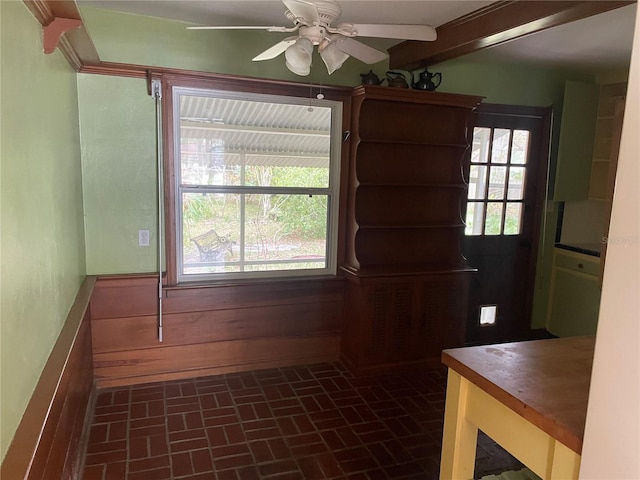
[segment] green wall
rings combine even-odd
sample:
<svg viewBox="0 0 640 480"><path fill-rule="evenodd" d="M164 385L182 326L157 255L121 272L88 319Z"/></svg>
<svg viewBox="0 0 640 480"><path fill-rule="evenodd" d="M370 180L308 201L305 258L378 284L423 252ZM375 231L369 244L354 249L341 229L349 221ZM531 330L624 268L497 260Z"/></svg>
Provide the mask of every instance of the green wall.
<svg viewBox="0 0 640 480"><path fill-rule="evenodd" d="M1 1L1 147L1 277L0 311L1 315L1 453L4 457L50 352L63 325L85 273L83 215L76 75L59 51L49 55L43 55L40 25L21 1Z"/></svg>
<svg viewBox="0 0 640 480"><path fill-rule="evenodd" d="M78 74L78 91L81 134L84 200L86 215L85 221L87 274L97 274L152 272L157 270L157 200L155 124L155 102L147 93L146 80L127 78ZM138 233L140 229L150 230L150 247L138 247Z"/></svg>
<svg viewBox="0 0 640 480"><path fill-rule="evenodd" d="M146 94L145 82L138 80L80 75L79 88L85 194L87 217L87 267L89 273L149 272L158 268L152 248L137 248L137 230L143 228L151 229L153 239L157 230L153 201L155 194L153 150L155 146L152 112L153 102ZM261 77L330 84L355 85L360 82L359 73L368 71L369 67L351 59L329 78L319 58L310 77L296 77L284 67L282 58L264 62L250 62L250 58L278 40L278 35L262 32L228 32L186 31L183 23L83 7L83 14L101 58L107 61L152 65ZM429 68L442 73L443 81L439 91L485 96L485 102L535 106L554 106L554 121L550 176L553 180L565 80L594 81L592 76L574 72L523 65L481 62L470 55ZM556 209L552 206L545 219L547 227L538 265L533 327L543 327L556 221ZM382 77L388 66L379 63L373 70Z"/></svg>
<svg viewBox="0 0 640 480"><path fill-rule="evenodd" d="M387 69L387 61L370 66L349 58L339 70L329 75L319 55L315 51L311 74L306 77L296 76L285 67L283 54L271 60L252 62L252 58L292 34L260 31L220 31L186 30L188 23L103 10L89 7L82 7L82 15L102 61L147 65L266 78L296 81L306 83L355 86L361 83L360 73L366 73L371 68L382 76Z"/></svg>

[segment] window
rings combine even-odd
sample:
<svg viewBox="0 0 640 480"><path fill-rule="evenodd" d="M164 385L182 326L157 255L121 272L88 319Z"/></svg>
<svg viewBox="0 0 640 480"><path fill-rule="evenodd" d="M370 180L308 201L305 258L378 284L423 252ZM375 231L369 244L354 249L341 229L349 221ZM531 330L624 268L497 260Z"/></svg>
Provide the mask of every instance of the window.
<svg viewBox="0 0 640 480"><path fill-rule="evenodd" d="M529 146L529 131L513 129L474 127L473 144L470 169L465 234L470 236L479 235L518 235L521 231L527 161Z"/></svg>
<svg viewBox="0 0 640 480"><path fill-rule="evenodd" d="M329 274L335 273L336 263L340 139L342 111L340 103L333 101L252 93L173 87L173 119L175 238L177 281L199 281L217 279Z"/></svg>

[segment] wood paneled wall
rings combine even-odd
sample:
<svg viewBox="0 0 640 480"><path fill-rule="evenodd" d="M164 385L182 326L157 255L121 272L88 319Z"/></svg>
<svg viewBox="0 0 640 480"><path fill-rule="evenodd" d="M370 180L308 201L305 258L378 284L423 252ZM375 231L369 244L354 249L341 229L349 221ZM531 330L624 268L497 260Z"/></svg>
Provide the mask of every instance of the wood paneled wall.
<svg viewBox="0 0 640 480"><path fill-rule="evenodd" d="M0 478L9 480L81 478L80 464L86 438L85 426L91 424L85 420L92 409L93 378L91 346L91 325L89 320L88 307L96 277L87 277L80 288L66 321L47 362L2 464Z"/></svg>
<svg viewBox="0 0 640 480"><path fill-rule="evenodd" d="M90 306L92 329L94 371L98 387L116 386L248 370L338 360L340 351L340 334L342 326L344 280L338 277L227 284L165 288L163 295L163 343L158 340L158 297L157 276L133 276L99 277Z"/></svg>

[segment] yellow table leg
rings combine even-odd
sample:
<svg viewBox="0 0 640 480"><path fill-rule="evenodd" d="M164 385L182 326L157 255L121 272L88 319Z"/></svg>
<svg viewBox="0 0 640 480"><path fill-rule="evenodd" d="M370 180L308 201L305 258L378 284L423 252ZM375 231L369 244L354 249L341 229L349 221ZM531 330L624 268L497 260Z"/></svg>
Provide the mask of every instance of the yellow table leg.
<svg viewBox="0 0 640 480"><path fill-rule="evenodd" d="M556 441L553 450L553 458L550 465L550 474L546 477L550 480L577 480L578 478L581 459L580 455L579 455L561 443Z"/></svg>
<svg viewBox="0 0 640 480"><path fill-rule="evenodd" d="M440 474L440 480L465 480L472 479L474 474L478 429L465 418L469 388L469 382L454 371L449 369L448 376L445 411Z"/></svg>

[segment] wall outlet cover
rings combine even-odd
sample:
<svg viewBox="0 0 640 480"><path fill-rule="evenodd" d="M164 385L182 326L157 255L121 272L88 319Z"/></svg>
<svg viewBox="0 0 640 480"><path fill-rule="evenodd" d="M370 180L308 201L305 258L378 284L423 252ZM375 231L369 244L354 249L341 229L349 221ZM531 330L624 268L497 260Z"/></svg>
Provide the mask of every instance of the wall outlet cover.
<svg viewBox="0 0 640 480"><path fill-rule="evenodd" d="M141 247L147 247L150 245L150 241L149 230L139 230L138 245Z"/></svg>

